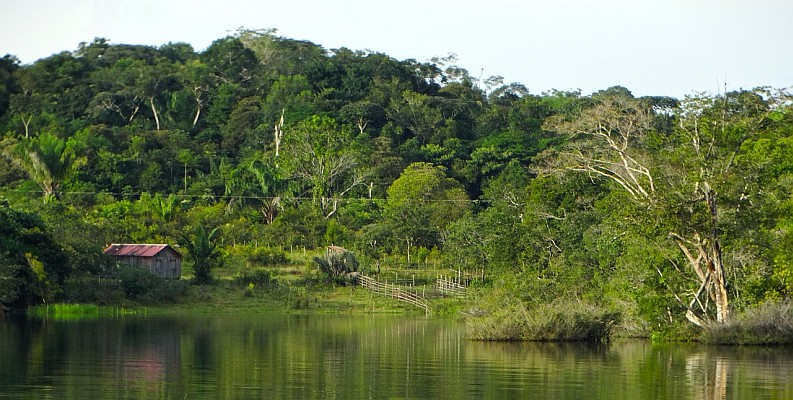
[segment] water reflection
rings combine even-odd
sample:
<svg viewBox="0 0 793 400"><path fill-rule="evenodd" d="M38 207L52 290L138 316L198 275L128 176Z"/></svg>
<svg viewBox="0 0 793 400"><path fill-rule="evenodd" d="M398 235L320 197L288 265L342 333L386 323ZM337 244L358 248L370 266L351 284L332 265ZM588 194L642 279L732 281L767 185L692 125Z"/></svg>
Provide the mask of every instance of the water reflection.
<svg viewBox="0 0 793 400"><path fill-rule="evenodd" d="M450 398L635 399L675 398L698 399L793 398L793 355L790 348L741 348L680 345L654 346L644 341L623 341L597 346L545 343L490 343L466 341L461 326L455 322L422 318L371 316L290 316L236 315L189 317L128 317L75 322L63 322L22 319L0 321L0 397L31 398L247 398Z"/></svg>
<svg viewBox="0 0 793 400"><path fill-rule="evenodd" d="M685 356L686 377L691 389L691 399L719 399L736 398L737 391L742 390L748 393L763 394L762 398L790 398L793 385L793 374L790 374L793 349L786 347L739 348L725 347L699 347Z"/></svg>

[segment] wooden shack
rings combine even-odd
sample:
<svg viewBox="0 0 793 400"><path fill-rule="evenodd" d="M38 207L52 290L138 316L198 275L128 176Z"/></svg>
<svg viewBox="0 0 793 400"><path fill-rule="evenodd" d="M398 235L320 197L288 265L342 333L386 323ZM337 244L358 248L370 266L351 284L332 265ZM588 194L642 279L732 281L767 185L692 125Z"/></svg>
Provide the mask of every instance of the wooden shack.
<svg viewBox="0 0 793 400"><path fill-rule="evenodd" d="M163 278L177 279L181 278L181 271L182 255L176 250L168 244L112 244L104 250L104 253L112 257L117 263L146 269Z"/></svg>

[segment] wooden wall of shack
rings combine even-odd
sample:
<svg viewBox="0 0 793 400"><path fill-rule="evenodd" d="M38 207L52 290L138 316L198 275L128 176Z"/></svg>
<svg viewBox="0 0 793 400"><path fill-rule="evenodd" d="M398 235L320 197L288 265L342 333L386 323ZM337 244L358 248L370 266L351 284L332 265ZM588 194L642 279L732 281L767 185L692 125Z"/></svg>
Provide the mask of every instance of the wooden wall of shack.
<svg viewBox="0 0 793 400"><path fill-rule="evenodd" d="M144 268L157 275L164 278L177 279L181 279L181 255L169 247L167 247L155 255L150 257L134 256L114 256L116 262L125 264L133 267Z"/></svg>

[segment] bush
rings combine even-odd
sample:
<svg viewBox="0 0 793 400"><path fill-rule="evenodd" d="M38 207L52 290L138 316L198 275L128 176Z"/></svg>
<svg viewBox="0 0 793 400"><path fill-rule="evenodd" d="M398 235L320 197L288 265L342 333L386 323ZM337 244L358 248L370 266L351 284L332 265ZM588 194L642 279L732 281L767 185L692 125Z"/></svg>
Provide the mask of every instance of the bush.
<svg viewBox="0 0 793 400"><path fill-rule="evenodd" d="M500 309L496 312L488 313L476 313L467 316L465 320L468 332L468 338L473 340L488 341L513 341L524 340L523 333L526 329L526 309L521 303Z"/></svg>
<svg viewBox="0 0 793 400"><path fill-rule="evenodd" d="M254 269L241 274L237 274L234 279L235 283L242 286L247 286L251 284L261 287L262 286L267 286L272 284L275 282L269 270L263 269Z"/></svg>
<svg viewBox="0 0 793 400"><path fill-rule="evenodd" d="M279 249L267 247L255 247L249 253L248 260L253 263L265 266L274 266L286 264L288 263L288 259L286 253Z"/></svg>
<svg viewBox="0 0 793 400"><path fill-rule="evenodd" d="M120 266L114 271L113 276L117 281L124 294L127 299L146 304L152 304L164 302L175 302L182 295L186 292L188 286L187 282L180 280L168 280L160 277L145 269L126 266Z"/></svg>
<svg viewBox="0 0 793 400"><path fill-rule="evenodd" d="M76 274L67 278L64 283L64 300L71 303L90 303L100 305L107 305L120 304L125 297L125 295L116 279L104 278L96 275L88 274Z"/></svg>
<svg viewBox="0 0 793 400"><path fill-rule="evenodd" d="M328 281L334 281L347 282L345 275L354 272L358 271L359 263L353 253L346 250L341 252L327 253L325 257L313 257L314 262L317 264L322 274L324 274Z"/></svg>
<svg viewBox="0 0 793 400"><path fill-rule="evenodd" d="M710 344L768 345L775 344L793 344L793 304L788 300L776 303L765 303L755 308L749 309L726 323L709 325L704 328L699 341Z"/></svg>
<svg viewBox="0 0 793 400"><path fill-rule="evenodd" d="M599 309L599 308L578 303L554 304L545 305L529 310L520 302L500 309L498 312L473 316L469 316L466 320L470 338L476 340L507 341L515 340L538 341L574 341L595 342L606 341L610 339L613 328L620 323L620 314Z"/></svg>

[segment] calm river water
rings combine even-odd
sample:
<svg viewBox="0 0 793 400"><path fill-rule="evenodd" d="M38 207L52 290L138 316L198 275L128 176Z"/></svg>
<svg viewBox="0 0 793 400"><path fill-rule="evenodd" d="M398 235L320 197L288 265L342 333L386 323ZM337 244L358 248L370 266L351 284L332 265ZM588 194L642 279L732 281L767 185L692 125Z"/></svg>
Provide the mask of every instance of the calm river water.
<svg viewBox="0 0 793 400"><path fill-rule="evenodd" d="M139 316L67 321L15 318L0 319L0 399L315 399L793 399L793 349L789 347L765 348L710 347L690 345L655 346L645 341L619 341L601 346L537 343L486 343L466 341L463 326L453 321L419 317L370 316L264 315L244 315L168 317Z"/></svg>

